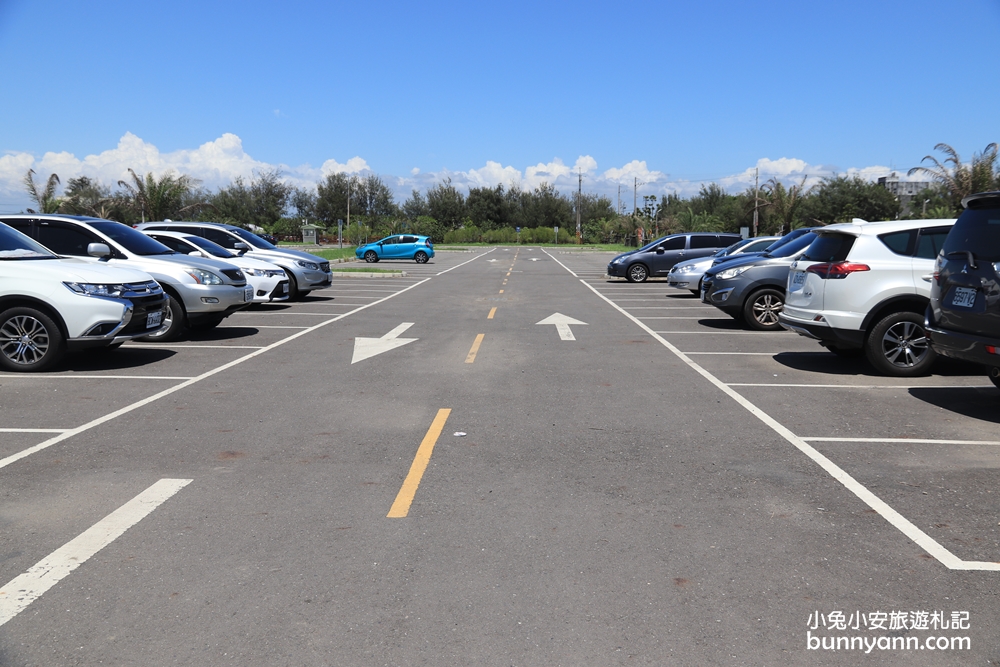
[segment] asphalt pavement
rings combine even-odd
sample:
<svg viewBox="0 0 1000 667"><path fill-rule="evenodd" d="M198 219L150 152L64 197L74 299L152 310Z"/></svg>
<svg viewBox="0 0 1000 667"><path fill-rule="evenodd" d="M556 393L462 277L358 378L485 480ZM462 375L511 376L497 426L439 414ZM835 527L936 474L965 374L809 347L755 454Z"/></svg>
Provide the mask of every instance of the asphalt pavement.
<svg viewBox="0 0 1000 667"><path fill-rule="evenodd" d="M0 665L514 665L999 665L1000 515L995 481L1000 462L1000 393L973 367L941 361L928 378L880 378L863 360L843 359L790 332L751 332L717 310L659 280L635 285L603 276L610 253L534 247L441 252L427 265L383 261L375 268L404 268L405 278L343 277L300 302L262 306L235 314L213 331L165 344L130 343L115 352L72 356L48 374L0 374Z"/></svg>

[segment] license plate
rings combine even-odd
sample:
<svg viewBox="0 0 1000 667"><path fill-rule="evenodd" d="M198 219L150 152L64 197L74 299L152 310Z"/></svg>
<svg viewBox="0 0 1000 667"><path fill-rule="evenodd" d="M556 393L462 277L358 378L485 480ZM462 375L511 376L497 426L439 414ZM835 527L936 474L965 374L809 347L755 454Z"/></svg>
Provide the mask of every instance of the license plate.
<svg viewBox="0 0 1000 667"><path fill-rule="evenodd" d="M792 276L792 287L798 287L803 285L805 281L806 277L806 272L795 272Z"/></svg>
<svg viewBox="0 0 1000 667"><path fill-rule="evenodd" d="M244 288L244 302L248 302L253 300L254 296L254 289L251 285Z"/></svg>
<svg viewBox="0 0 1000 667"><path fill-rule="evenodd" d="M969 288L956 287L952 299L952 305L963 307L973 307L975 303L977 289Z"/></svg>
<svg viewBox="0 0 1000 667"><path fill-rule="evenodd" d="M162 322L162 311L154 311L148 313L147 316L146 329L157 328L161 326Z"/></svg>

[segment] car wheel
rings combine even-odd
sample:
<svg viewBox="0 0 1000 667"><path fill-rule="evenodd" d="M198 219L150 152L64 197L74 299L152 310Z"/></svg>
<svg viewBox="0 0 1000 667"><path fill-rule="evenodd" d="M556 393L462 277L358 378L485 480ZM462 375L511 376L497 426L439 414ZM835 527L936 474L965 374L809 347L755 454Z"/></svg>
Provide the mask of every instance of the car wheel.
<svg viewBox="0 0 1000 667"><path fill-rule="evenodd" d="M997 388L1000 388L1000 367L992 367L989 371L988 376L989 378Z"/></svg>
<svg viewBox="0 0 1000 667"><path fill-rule="evenodd" d="M645 282L648 277L648 270L646 266L642 264L635 264L629 267L626 274L628 282L639 283Z"/></svg>
<svg viewBox="0 0 1000 667"><path fill-rule="evenodd" d="M298 300L300 301L304 300L306 296L308 296L311 292L311 290L300 290L298 293Z"/></svg>
<svg viewBox="0 0 1000 667"><path fill-rule="evenodd" d="M929 340L923 327L924 317L912 312L897 312L889 315L878 322L871 330L866 341L865 352L870 363L882 374L891 376L908 377L925 374L936 358L936 354L929 345Z"/></svg>
<svg viewBox="0 0 1000 667"><path fill-rule="evenodd" d="M764 331L777 330L781 328L778 319L778 314L783 310L784 292L775 289L767 288L753 293L745 302L742 312L743 318L747 325L754 329Z"/></svg>
<svg viewBox="0 0 1000 667"><path fill-rule="evenodd" d="M366 262L371 263L375 263L379 261L378 255L374 250L369 250L364 253L364 258Z"/></svg>
<svg viewBox="0 0 1000 667"><path fill-rule="evenodd" d="M294 276L290 271L286 270L286 275L288 279L288 301L296 301L300 293L298 289L297 282Z"/></svg>
<svg viewBox="0 0 1000 667"><path fill-rule="evenodd" d="M179 337L185 326L186 322L186 315L182 305L174 296L167 294L168 299L164 309L163 322L161 328L154 332L138 339L149 342L156 342L173 340Z"/></svg>
<svg viewBox="0 0 1000 667"><path fill-rule="evenodd" d="M4 312L0 317L0 365L4 370L20 372L40 371L52 365L62 355L64 343L62 334L55 322L47 315L35 309L26 307L15 307Z"/></svg>
<svg viewBox="0 0 1000 667"><path fill-rule="evenodd" d="M428 257L427 252L419 251L415 254L414 259L416 263L421 264L428 262Z"/></svg>

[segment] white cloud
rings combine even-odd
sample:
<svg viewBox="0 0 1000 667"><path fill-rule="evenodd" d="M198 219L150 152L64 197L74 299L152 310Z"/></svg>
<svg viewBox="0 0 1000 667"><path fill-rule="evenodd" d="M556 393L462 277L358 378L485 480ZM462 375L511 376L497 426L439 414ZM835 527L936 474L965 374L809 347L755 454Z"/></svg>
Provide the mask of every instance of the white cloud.
<svg viewBox="0 0 1000 667"><path fill-rule="evenodd" d="M190 175L211 191L223 187L238 177L249 178L256 172L279 168L285 181L298 187L312 188L328 174L374 172L366 160L358 155L342 163L331 157L318 168L306 164L295 167L262 162L247 154L239 137L229 133L194 148L161 153L157 147L127 131L114 148L81 158L66 152L48 152L39 158L29 153L9 152L0 157L0 212L15 212L31 206L22 183L28 168L37 172L36 182L42 182L51 173L58 173L64 185L69 179L85 175L112 186L128 178L129 167L139 174L150 172L159 175L169 172ZM424 172L416 166L406 176L380 175L394 190L399 202L405 200L413 189L424 191L448 179L459 189L516 185L531 190L547 182L565 195L576 190L578 174L582 174L584 191L616 198L620 189L631 188L638 182L638 195L675 193L684 197L695 195L705 183L716 182L729 192L738 192L753 186L756 168L761 185L773 177L789 186L806 178L807 186L839 174L873 180L891 172L886 166L873 166L845 169L810 164L798 158L762 158L743 171L709 181L686 180L649 168L647 162L636 160L600 171L596 159L589 155L580 155L571 167L557 157L522 169L488 160L484 166L463 171Z"/></svg>

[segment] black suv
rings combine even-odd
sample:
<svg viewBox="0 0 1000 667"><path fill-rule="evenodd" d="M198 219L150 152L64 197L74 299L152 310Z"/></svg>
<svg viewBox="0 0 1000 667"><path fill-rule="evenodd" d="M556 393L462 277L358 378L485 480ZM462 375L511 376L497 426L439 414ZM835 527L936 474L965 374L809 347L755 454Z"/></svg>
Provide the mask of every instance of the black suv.
<svg viewBox="0 0 1000 667"><path fill-rule="evenodd" d="M930 336L932 348L940 354L985 365L993 383L1000 388L1000 191L969 195L963 201L964 210L947 237L935 264L929 304L925 317L925 328Z"/></svg>

